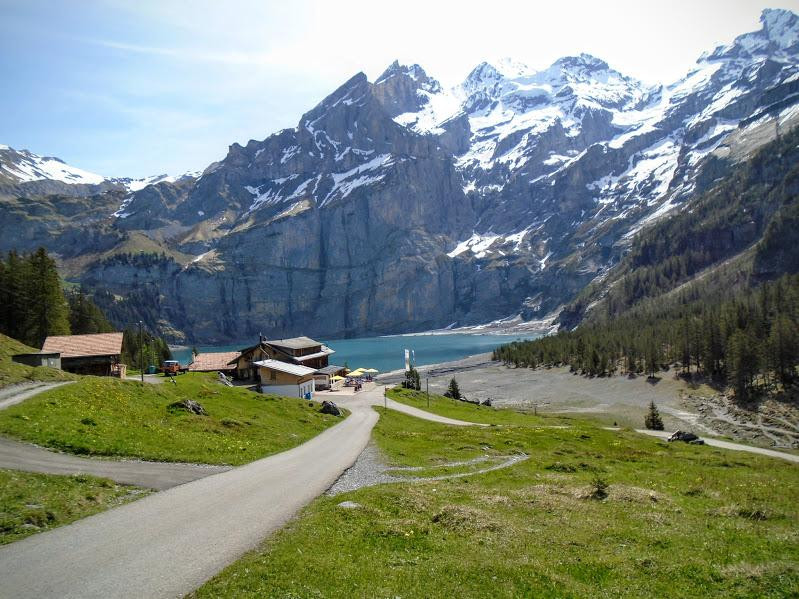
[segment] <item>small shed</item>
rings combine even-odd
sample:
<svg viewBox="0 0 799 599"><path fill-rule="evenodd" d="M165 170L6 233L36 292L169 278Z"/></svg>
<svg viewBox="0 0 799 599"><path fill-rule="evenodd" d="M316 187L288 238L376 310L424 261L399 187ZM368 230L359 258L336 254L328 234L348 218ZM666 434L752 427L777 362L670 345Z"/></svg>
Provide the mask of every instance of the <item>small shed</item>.
<svg viewBox="0 0 799 599"><path fill-rule="evenodd" d="M120 367L123 339L123 332L113 333L55 336L50 336L46 338L42 348L42 353L60 353L62 370L78 374L104 376L119 376L123 371Z"/></svg>
<svg viewBox="0 0 799 599"><path fill-rule="evenodd" d="M301 398L315 391L314 369L273 359L260 361L252 363L259 368L262 391L275 394Z"/></svg>
<svg viewBox="0 0 799 599"><path fill-rule="evenodd" d="M317 390L330 389L332 385L331 377L335 376L342 376L346 373L346 368L342 366L330 365L316 370L314 374L315 386Z"/></svg>
<svg viewBox="0 0 799 599"><path fill-rule="evenodd" d="M61 354L57 352L53 353L38 352L34 353L28 353L12 355L12 361L18 363L34 367L43 366L57 369L61 369Z"/></svg>

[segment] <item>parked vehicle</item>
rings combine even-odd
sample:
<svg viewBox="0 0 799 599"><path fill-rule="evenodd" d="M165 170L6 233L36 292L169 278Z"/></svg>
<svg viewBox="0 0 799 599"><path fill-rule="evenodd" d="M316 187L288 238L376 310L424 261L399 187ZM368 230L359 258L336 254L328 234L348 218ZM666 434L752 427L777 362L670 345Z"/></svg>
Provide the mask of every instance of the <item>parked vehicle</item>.
<svg viewBox="0 0 799 599"><path fill-rule="evenodd" d="M188 372L188 366L184 366L180 364L177 360L167 360L162 363L160 370L161 369L165 376L172 376Z"/></svg>

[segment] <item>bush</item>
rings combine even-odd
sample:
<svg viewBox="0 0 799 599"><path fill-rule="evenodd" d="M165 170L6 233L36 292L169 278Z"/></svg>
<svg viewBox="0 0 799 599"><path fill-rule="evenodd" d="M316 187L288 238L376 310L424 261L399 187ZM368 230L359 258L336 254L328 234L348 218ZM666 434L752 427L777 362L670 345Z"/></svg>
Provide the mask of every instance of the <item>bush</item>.
<svg viewBox="0 0 799 599"><path fill-rule="evenodd" d="M606 498L608 495L608 490L609 486L607 482L603 479L599 477L595 477L591 484L591 492L590 497L593 499L601 500Z"/></svg>

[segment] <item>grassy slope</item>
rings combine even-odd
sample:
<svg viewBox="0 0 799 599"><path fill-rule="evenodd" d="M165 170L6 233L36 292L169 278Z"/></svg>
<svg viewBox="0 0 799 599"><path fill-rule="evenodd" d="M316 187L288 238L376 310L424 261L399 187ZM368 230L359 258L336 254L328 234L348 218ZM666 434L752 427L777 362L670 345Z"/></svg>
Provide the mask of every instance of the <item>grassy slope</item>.
<svg viewBox="0 0 799 599"><path fill-rule="evenodd" d="M85 475L67 476L50 475L4 470L0 470L0 545L19 540L34 533L54 528L143 496L149 492L133 487L120 485L108 480Z"/></svg>
<svg viewBox="0 0 799 599"><path fill-rule="evenodd" d="M317 405L310 407L306 401L258 394L239 388L230 388L216 383L214 374L198 374L179 376L177 387L167 383L157 385L106 378L82 377L77 383L47 392L0 412L0 433L42 445L78 454L136 457L149 460L197 462L215 464L242 464L298 445L339 421L336 417L320 414ZM189 398L199 401L209 416L195 416L183 410L168 409L170 403Z"/></svg>
<svg viewBox="0 0 799 599"><path fill-rule="evenodd" d="M394 463L422 465L466 458L482 452L507 454L519 450L530 454L530 459L507 469L465 478L405 485L391 484L318 499L284 530L202 587L196 596L374 597L669 596L779 597L792 595L799 585L799 468L778 460L703 447L666 443L627 432L608 432L575 418L568 429L546 428L554 419L505 412L505 426L459 429L420 420L390 411L381 414L374 439ZM589 498L596 476L610 484L608 499ZM441 412L466 418L464 410L472 409L475 421L486 411L455 403L456 408L439 407ZM359 509L343 509L336 506L345 499L362 504Z"/></svg>
<svg viewBox="0 0 799 599"><path fill-rule="evenodd" d="M31 353L39 351L0 333L0 388L13 384L34 381L48 381L71 380L75 378L74 376L59 370L46 367L32 367L15 363L11 359L11 355L22 353Z"/></svg>

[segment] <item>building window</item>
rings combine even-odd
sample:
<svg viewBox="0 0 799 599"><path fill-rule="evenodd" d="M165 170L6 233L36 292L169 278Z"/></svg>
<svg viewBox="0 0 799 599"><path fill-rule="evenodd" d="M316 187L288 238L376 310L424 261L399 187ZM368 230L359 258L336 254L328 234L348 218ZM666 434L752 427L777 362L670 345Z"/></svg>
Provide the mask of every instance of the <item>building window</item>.
<svg viewBox="0 0 799 599"><path fill-rule="evenodd" d="M270 379L274 381L277 379L277 372L273 370L273 371L270 372Z"/></svg>

